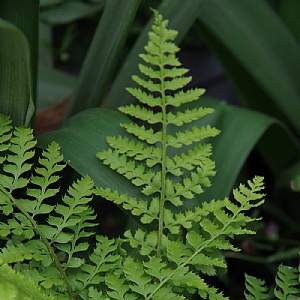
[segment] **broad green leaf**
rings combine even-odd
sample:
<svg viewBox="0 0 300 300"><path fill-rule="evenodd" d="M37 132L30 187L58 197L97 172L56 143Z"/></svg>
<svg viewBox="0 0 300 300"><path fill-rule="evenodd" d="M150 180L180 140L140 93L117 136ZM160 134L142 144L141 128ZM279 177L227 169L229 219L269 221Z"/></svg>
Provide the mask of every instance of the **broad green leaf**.
<svg viewBox="0 0 300 300"><path fill-rule="evenodd" d="M85 109L99 106L102 98L107 90L108 84L112 77L114 69L116 65L126 40L131 25L135 16L140 0L109 0L106 4L85 60L80 74L79 83L74 95L70 102L67 116L73 115Z"/></svg>
<svg viewBox="0 0 300 300"><path fill-rule="evenodd" d="M65 0L40 0L40 7L42 8L50 6L50 7L54 5L56 5L63 2Z"/></svg>
<svg viewBox="0 0 300 300"><path fill-rule="evenodd" d="M278 6L279 13L282 18L282 19L290 30L294 35L298 41L299 43L300 41L300 15L299 4L298 0L290 0L288 1L280 1L278 4L279 8Z"/></svg>
<svg viewBox="0 0 300 300"><path fill-rule="evenodd" d="M299 116L300 106L300 87L299 83L300 65L300 44L268 4L267 1L255 0L230 0L230 10L227 1L212 0L207 2L199 11L198 24L198 29L209 47L217 56L243 102L250 107L268 114L281 120L290 125L296 132L300 133L300 120Z"/></svg>
<svg viewBox="0 0 300 300"><path fill-rule="evenodd" d="M25 36L17 27L6 21L0 18L0 42L1 40L0 55L0 113L8 115L11 117L14 126L28 126L33 113L32 86L30 67L30 53L28 41Z"/></svg>
<svg viewBox="0 0 300 300"><path fill-rule="evenodd" d="M39 0L18 1L2 0L0 3L0 17L14 25L24 34L29 46L25 45L22 37L17 37L15 33L7 33L11 38L15 36L12 40L6 37L3 44L2 36L0 39L1 41L1 51L4 44L7 57L5 58L4 62L9 65L12 70L8 69L9 73L13 73L6 76L14 78L13 84L15 85L16 91L12 100L18 103L14 105L20 104L19 113L26 115L25 122L15 124L28 126L34 112L34 107L36 100L37 71L38 57L38 48L39 36L38 32L39 16ZM15 64L9 64L12 60ZM3 87L2 82L0 85L2 90ZM18 43L15 39L19 39ZM0 82L2 80L0 74ZM31 91L30 96L28 91ZM1 57L0 62L1 64L2 58ZM11 117L14 121L12 114Z"/></svg>
<svg viewBox="0 0 300 300"><path fill-rule="evenodd" d="M88 4L82 1L78 1L73 1L43 1L40 5L47 6L53 6L41 12L40 16L43 21L54 25L67 24L78 20L82 18L91 16L97 8L99 10L99 5L97 6Z"/></svg>

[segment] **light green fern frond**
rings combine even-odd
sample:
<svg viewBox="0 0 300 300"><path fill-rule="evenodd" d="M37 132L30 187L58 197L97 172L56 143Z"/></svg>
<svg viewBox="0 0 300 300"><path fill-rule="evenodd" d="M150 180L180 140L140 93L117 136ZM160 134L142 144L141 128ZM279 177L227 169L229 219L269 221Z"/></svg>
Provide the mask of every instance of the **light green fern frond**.
<svg viewBox="0 0 300 300"><path fill-rule="evenodd" d="M38 159L35 166L29 162L35 155L34 147L36 142L32 134L32 130L24 128L12 128L7 117L0 115L0 143L1 166L0 179L0 211L2 215L0 225L0 238L6 243L0 250L0 259L1 263L10 265L17 271L33 282L28 286L39 284L45 294L54 295L56 299L77 299L79 294L82 299L92 299L89 295L98 295L103 293L96 290L100 287L105 290L104 285L106 272L120 268L120 252L120 241L110 240L104 237L96 236L96 247L92 250L88 241L95 233L90 230L97 225L94 221L96 217L93 210L89 205L94 193L94 184L90 177L86 176L78 180L70 187L65 195L61 196L58 186L61 172L65 166L59 145L55 142L51 143ZM20 284L4 281L6 285L1 287L0 294L15 288L17 292L24 287ZM37 290L36 299L47 299L39 296ZM88 251L91 256L84 255ZM28 297L24 293L24 300ZM5 264L2 268L7 268Z"/></svg>
<svg viewBox="0 0 300 300"><path fill-rule="evenodd" d="M179 127L178 132L174 135L169 134L169 126L179 126L185 123L189 123L213 112L212 108L201 108L175 113L168 111L173 107L196 100L204 93L204 89L197 89L186 91L181 90L192 78L183 76L189 71L182 67L175 54L180 50L173 42L178 32L167 28L168 22L155 11L155 22L149 35L149 42L145 49L147 53L139 56L149 65L139 64L140 72L149 79L133 76L133 80L139 84L142 88L130 88L126 89L141 103L153 108L149 109L139 105L131 105L119 108L121 112L145 122L147 125L139 125L132 123L121 124L127 131L139 140L120 137L108 137L107 141L111 148L96 154L104 163L128 179L135 185L141 187L141 192L146 196L153 197L149 204L139 200L129 199L127 195L121 195L108 189L97 189L100 195L121 205L135 215L141 216L143 223L157 222L161 232L160 241L162 237L164 206L167 201L177 207L182 206L186 199L190 199L203 192L203 187L208 187L210 183L209 177L214 175L214 163L208 158L211 154L211 146L207 144L198 144L186 152L182 152L178 155L171 155L169 150L198 142L218 134L218 130L209 126L199 128L191 125L191 129L182 132ZM148 126L154 124L161 126L161 130L156 130ZM152 208L150 213L147 211Z"/></svg>
<svg viewBox="0 0 300 300"><path fill-rule="evenodd" d="M0 205L4 214L9 215L13 210L12 205L14 204L9 200L9 196L16 190L24 187L28 184L29 180L22 175L31 169L31 165L28 161L34 156L33 148L36 143L33 139L32 130L25 128L19 128L13 131L9 120L6 116L0 115L1 124L0 153L1 172L0 177L1 186L0 187Z"/></svg>
<svg viewBox="0 0 300 300"><path fill-rule="evenodd" d="M23 276L15 272L7 265L0 265L0 295L1 299L10 300L33 300L31 299L40 300L54 300L53 296L47 296L43 294L38 285L27 279Z"/></svg>
<svg viewBox="0 0 300 300"><path fill-rule="evenodd" d="M12 135L11 132L12 127L11 124L11 120L7 116L0 114L0 158L1 170L3 162L6 160L5 152L9 149L11 136Z"/></svg>
<svg viewBox="0 0 300 300"><path fill-rule="evenodd" d="M126 89L138 100L139 104L121 107L120 111L139 121L138 123L129 122L121 125L132 137L107 137L108 149L98 153L97 157L104 163L139 187L145 198L139 199L105 188L97 188L96 193L121 206L139 219L142 224L150 224L145 228L140 228L133 232L129 230L124 233L125 240L132 249L132 256L140 259L124 258L123 273L119 271L106 276L106 283L109 289L107 293L112 299L184 299L183 292L197 293L204 299L227 299L224 295L206 284L201 275L215 275L218 268L227 268L221 250L240 251L230 243L230 239L237 235L254 233L245 226L256 219L250 217L244 212L263 204L263 182L261 177L255 177L253 181L248 181L248 186L242 185L234 191L235 200L223 199L203 203L193 210L184 210L184 203L202 193L210 184L210 177L215 176L214 163L210 158L213 149L210 144L205 143L206 139L218 135L219 130L208 125L201 127L193 126L192 122L214 112L212 108L201 108L175 112L171 109L196 100L204 93L204 89L182 90L192 79L184 75L189 71L182 67L176 55L179 49L173 42L177 33L167 28L168 22L154 10L155 21L149 36L149 42L145 48L146 54L139 55L145 64L138 65L143 77L135 75L131 78L141 87ZM190 129L181 130L182 124L190 124ZM176 126L177 132L171 135Z"/></svg>

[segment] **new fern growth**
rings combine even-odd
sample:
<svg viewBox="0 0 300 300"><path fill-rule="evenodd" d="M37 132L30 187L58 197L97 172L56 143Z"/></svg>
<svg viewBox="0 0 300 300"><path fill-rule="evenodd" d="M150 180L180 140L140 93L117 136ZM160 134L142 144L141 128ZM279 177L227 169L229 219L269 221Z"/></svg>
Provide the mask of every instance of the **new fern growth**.
<svg viewBox="0 0 300 300"><path fill-rule="evenodd" d="M65 166L57 143L52 142L36 161L35 146L32 130L24 128L12 128L7 117L0 115L0 208L1 212L0 227L1 248L0 255L0 292L8 294L15 288L18 294L16 299L21 299L22 279L29 280L33 288L25 290L30 300L30 289L38 299L113 299L120 300L157 299L186 299L185 295L197 293L202 299L229 299L213 287L208 285L204 279L207 275L214 276L220 268L226 268L226 263L221 251L240 251L229 242L234 236L255 233L245 227L254 220L247 212L263 203L263 179L258 177L234 190L234 201L227 198L200 203L192 209L185 209L187 201L194 200L210 186L210 178L215 174L214 163L211 159L212 147L204 140L218 135L219 130L211 127L195 127L192 122L214 112L211 108L197 108L189 110L174 112L173 108L180 108L183 104L197 100L204 93L204 89L182 90L192 79L184 75L189 71L182 67L176 55L179 49L174 43L177 32L167 28L168 24L158 12L154 11L155 19L144 54L140 55L145 64L138 65L143 77L132 76L139 88L128 88L128 92L138 100L139 104L121 107L120 111L137 120L120 125L133 137L107 137L108 149L97 153L98 158L141 190L141 200L103 187L94 188L93 180L87 175L75 182L63 196L59 190L59 175ZM120 206L139 221L142 226L135 230L127 230L121 238L111 239L92 233L92 229L96 231L95 216L89 204L94 194L100 195ZM264 295L266 291L260 281L254 281L248 277L246 299L258 299L256 295ZM284 278L291 278L293 286L295 277L282 270L278 278L278 288L275 292L276 296L294 294L294 289L287 289ZM184 132L181 128L183 124L189 124L190 128ZM93 237L95 241L95 248L91 247L89 241ZM171 134L176 127L176 134Z"/></svg>

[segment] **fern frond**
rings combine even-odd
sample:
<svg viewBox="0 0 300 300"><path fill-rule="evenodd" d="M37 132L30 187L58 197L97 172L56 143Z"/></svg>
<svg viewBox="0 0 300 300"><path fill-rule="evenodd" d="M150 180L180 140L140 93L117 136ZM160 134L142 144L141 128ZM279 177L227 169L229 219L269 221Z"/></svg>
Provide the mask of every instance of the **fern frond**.
<svg viewBox="0 0 300 300"><path fill-rule="evenodd" d="M148 296L152 289L152 287L151 289L153 277L146 274L142 264L136 262L131 258L129 257L125 259L124 264L124 274L127 280L133 283L130 286L131 291L145 298L147 298L147 294Z"/></svg>
<svg viewBox="0 0 300 300"><path fill-rule="evenodd" d="M138 100L143 104L145 104L153 108L160 105L161 101L160 99L138 88L126 88L127 91Z"/></svg>
<svg viewBox="0 0 300 300"><path fill-rule="evenodd" d="M6 158L7 163L3 165L3 172L0 176L0 180L2 188L4 188L10 193L16 189L23 188L28 184L29 180L26 178L22 177L23 174L31 169L31 164L27 162L34 156L34 151L33 149L36 143L33 138L32 130L27 128L16 128L13 132L10 142L9 148L6 146L3 148L9 151ZM6 140L9 134L3 139Z"/></svg>
<svg viewBox="0 0 300 300"><path fill-rule="evenodd" d="M88 290L93 287L103 285L106 280L106 275L113 272L117 272L121 267L121 258L118 252L120 241L101 236L96 236L97 243L93 253L89 256L90 262L85 264L81 265L82 272L75 275L71 280L74 281L73 283L81 296L86 300L86 295Z"/></svg>
<svg viewBox="0 0 300 300"><path fill-rule="evenodd" d="M146 199L137 199L110 189L97 188L95 193L121 206L139 219L142 224L149 224L148 230L139 228L134 232L129 230L124 233L124 241L132 250L132 257L125 257L123 270L117 270L104 278L108 288L107 295L113 299L185 299L182 292L197 293L204 299L227 299L223 294L208 286L201 275L215 275L218 268L227 268L221 250L239 251L230 241L234 236L244 234L253 234L254 232L246 228L247 224L257 219L246 216L245 212L263 203L263 196L260 192L263 187L262 178L257 177L248 182L248 186L242 185L234 191L235 201L227 199L204 202L193 210L185 211L183 204L187 201L204 192L205 188L211 186L210 177L215 176L215 165L211 159L212 149L210 144L204 144L205 140L218 135L220 130L208 126L196 127L192 122L214 112L212 108L197 108L174 113L171 109L196 100L204 93L204 89L182 90L192 79L185 74L189 71L182 67L176 55L179 49L173 42L177 33L167 28L168 24L158 12L154 11L155 19L145 51L140 57L146 65L139 63L140 76L134 75L132 78L140 87L127 89L142 105L129 105L118 109L134 119L142 121L143 125L131 122L120 124L133 138L107 137L108 149L98 153L97 158L140 188ZM182 124L189 124L185 129L181 129ZM171 134L175 127L177 132Z"/></svg>
<svg viewBox="0 0 300 300"><path fill-rule="evenodd" d="M174 156L172 160L167 160L167 171L175 175L177 175L173 172L179 169L185 169L190 171L194 169L195 167L200 165L200 164L211 156L212 152L212 148L210 144L199 144L194 147L194 148L189 150L188 153L182 153L179 157L179 155ZM181 175L183 174L178 174Z"/></svg>
<svg viewBox="0 0 300 300"><path fill-rule="evenodd" d="M133 140L119 136L120 137L108 137L107 140L108 144L113 148L120 154L126 154L126 156L134 158L137 161L146 161L146 165L149 167L153 167L156 164L160 163L161 152L161 148L148 147L140 142L137 143ZM103 159L99 156L104 154L97 154L98 158ZM104 160L105 156L102 156Z"/></svg>
<svg viewBox="0 0 300 300"><path fill-rule="evenodd" d="M51 227L43 225L40 226L45 237L52 243L67 243L73 239L74 235L66 231L66 229L72 229L79 223L81 219L80 214L87 210L88 210L88 206L85 205L92 200L91 195L92 195L93 183L89 177L85 177L78 181L67 191L69 195L65 195L62 200L63 200L64 204L57 204L54 210L57 216L50 215L47 222Z"/></svg>
<svg viewBox="0 0 300 300"><path fill-rule="evenodd" d="M40 300L54 300L53 296L47 296L42 293L37 284L36 284L22 275L15 272L7 265L0 265L0 291L1 299L10 300L33 300L31 299Z"/></svg>
<svg viewBox="0 0 300 300"><path fill-rule="evenodd" d="M147 233L141 229L138 229L133 236L130 230L129 230L124 233L124 235L127 239L128 242L132 248L136 248L138 249L140 254L144 256L147 255L154 254L156 250L157 244L158 243L157 232L153 231Z"/></svg>
<svg viewBox="0 0 300 300"><path fill-rule="evenodd" d="M249 275L245 274L245 280L246 278L245 285L246 288L244 293L246 300L258 300L269 299L270 295L269 297L268 289L265 285L265 281L258 279Z"/></svg>
<svg viewBox="0 0 300 300"><path fill-rule="evenodd" d="M180 107L183 104L189 103L199 99L199 97L203 95L205 93L205 89L197 88L196 89L192 89L185 91L180 91L173 94L175 95L166 95L166 104L169 105L176 107Z"/></svg>
<svg viewBox="0 0 300 300"><path fill-rule="evenodd" d="M91 200L94 191L93 182L90 178L86 176L74 183L59 203L51 204L59 192L59 188L53 188L53 184L57 183L59 179L59 174L65 166L62 162L63 158L59 151L61 147L56 143L51 143L38 160L38 164L35 168L28 162L34 155L34 146L36 142L33 138L31 129L17 128L12 130L6 118L3 122L0 116L0 121L6 129L1 129L6 135L2 134L2 147L7 155L7 160L3 159L3 172L0 179L0 209L7 215L0 224L0 237L5 238L7 242L0 252L0 258L2 262L14 265L15 269L22 273L29 279L39 284L47 294L53 294L59 299L73 299L73 291L82 292L86 297L88 289L93 286L98 274L96 270L88 274L86 269L79 269L83 266L98 264L99 254L99 244L101 244L101 252L104 248L99 239L96 249L90 257L90 262L86 263L80 254L88 250L90 244L85 240L94 234L89 229L96 225L94 212L88 205ZM115 264L111 264L113 256L108 255L106 262L114 268ZM78 288L86 285L87 289L83 292ZM47 215L47 220L43 222L41 215ZM116 248L118 243L110 241ZM14 193L17 188L20 192ZM77 280L77 275L81 280Z"/></svg>
<svg viewBox="0 0 300 300"><path fill-rule="evenodd" d="M281 264L278 268L277 275L275 279L276 285L274 292L275 296L279 299L298 299L300 296L299 282L298 278L299 274L296 268L285 266Z"/></svg>
<svg viewBox="0 0 300 300"><path fill-rule="evenodd" d="M108 188L104 189L100 188L95 189L95 194L115 203L122 206L125 210L130 211L132 215L136 216L140 216L142 224L148 224L159 218L158 217L159 211L159 201L158 197L154 197L150 203L150 204L146 201L141 199L137 199L129 196L125 194L120 194L116 191L112 191Z"/></svg>
<svg viewBox="0 0 300 300"><path fill-rule="evenodd" d="M6 158L5 154L7 150L8 150L10 145L10 141L12 134L11 132L12 128L11 123L13 122L8 118L10 117L0 114L0 164L2 165Z"/></svg>
<svg viewBox="0 0 300 300"><path fill-rule="evenodd" d="M57 189L50 188L50 185L58 181L60 177L55 173L61 172L65 166L62 162L63 158L59 151L60 151L60 146L54 142L49 145L48 150L42 152L42 156L38 160L40 167L35 168L35 172L37 175L30 178L31 183L37 187L28 189L27 190L27 195L35 199L34 200L19 202L25 210L27 205L29 206L27 211L32 211L32 218L36 215L43 214L49 214L53 210L53 206L48 204L42 203L45 199L50 198L57 194L59 190Z"/></svg>

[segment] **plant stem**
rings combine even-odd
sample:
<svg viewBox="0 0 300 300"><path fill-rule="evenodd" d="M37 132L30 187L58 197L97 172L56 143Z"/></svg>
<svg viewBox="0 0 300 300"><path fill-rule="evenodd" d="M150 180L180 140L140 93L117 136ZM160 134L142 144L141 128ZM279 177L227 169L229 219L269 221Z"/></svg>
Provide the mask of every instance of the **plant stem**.
<svg viewBox="0 0 300 300"><path fill-rule="evenodd" d="M157 257L161 257L161 248L163 233L164 225L163 227L164 219L164 210L166 190L166 179L167 169L166 165L167 151L167 122L166 113L167 115L166 106L165 83L164 75L163 54L162 47L160 47L160 69L161 87L160 87L162 103L161 102L162 116L162 150L161 173L161 183L162 181L160 196L159 216L158 237L157 253ZM165 43L162 36L161 38L161 44Z"/></svg>

